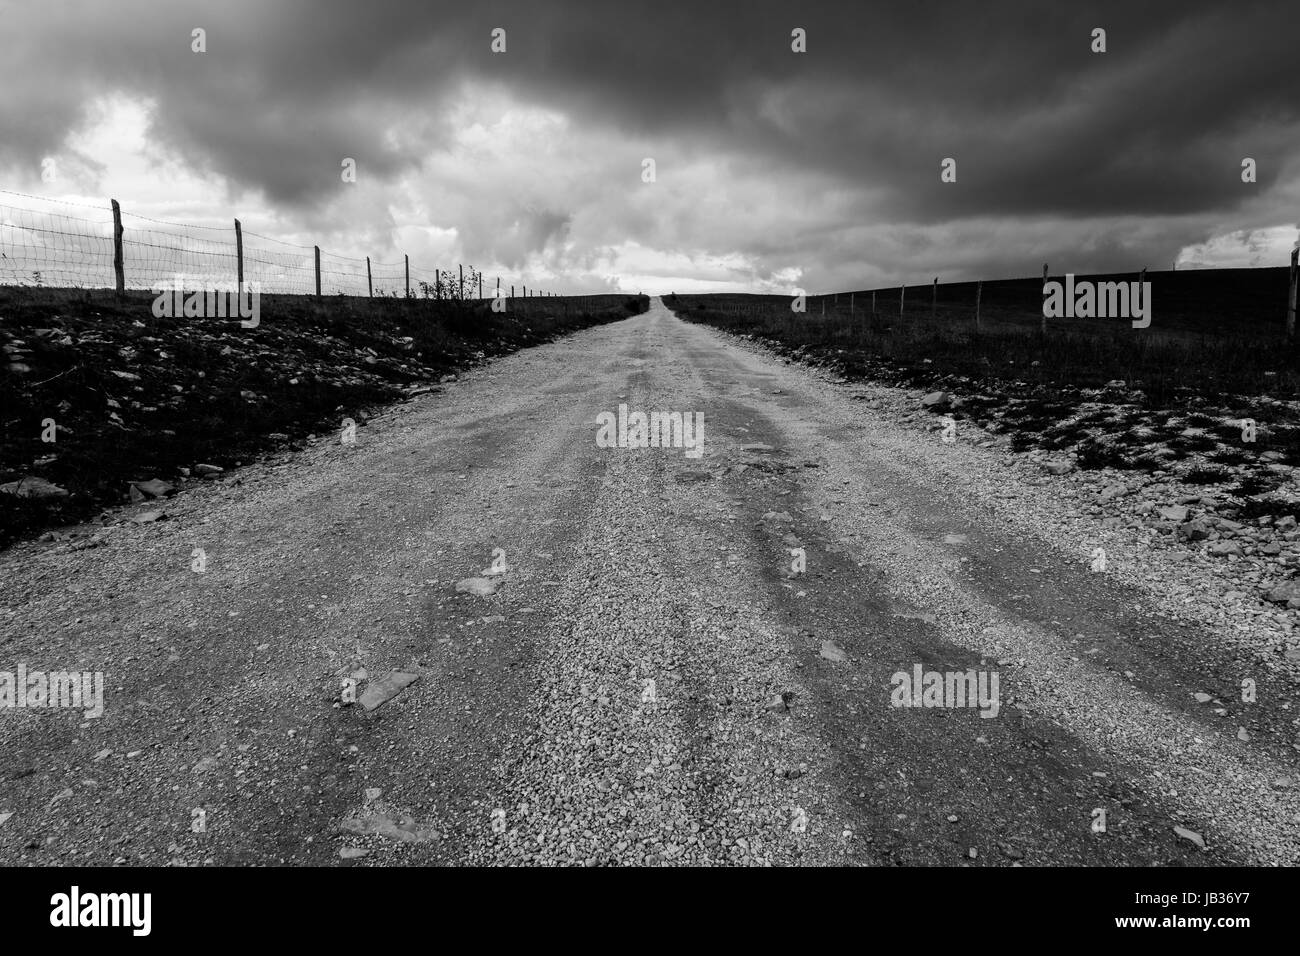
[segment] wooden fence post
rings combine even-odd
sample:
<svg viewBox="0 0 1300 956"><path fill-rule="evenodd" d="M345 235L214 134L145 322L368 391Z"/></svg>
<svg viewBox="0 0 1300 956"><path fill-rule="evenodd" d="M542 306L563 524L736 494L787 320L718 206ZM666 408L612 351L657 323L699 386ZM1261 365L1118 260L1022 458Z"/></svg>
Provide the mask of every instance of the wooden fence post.
<svg viewBox="0 0 1300 956"><path fill-rule="evenodd" d="M463 300L464 298L463 263L459 267L459 287L458 285L459 293L459 299Z"/></svg>
<svg viewBox="0 0 1300 956"><path fill-rule="evenodd" d="M1145 267L1140 271L1138 293L1140 295L1145 295L1144 283L1146 282L1147 269ZM1149 302L1147 303L1148 309L1148 316L1149 314Z"/></svg>
<svg viewBox="0 0 1300 956"><path fill-rule="evenodd" d="M1041 318L1040 331L1042 335L1046 335L1047 329L1047 320L1045 302L1045 297L1042 310L1042 314ZM1043 276L1042 283L1045 288L1048 277L1048 264L1044 262L1043 269ZM1046 294L1043 290L1039 296L1044 298Z"/></svg>
<svg viewBox="0 0 1300 956"><path fill-rule="evenodd" d="M975 309L975 326L977 330L980 328L980 312L982 289L982 280L977 283L977 291Z"/></svg>
<svg viewBox="0 0 1300 956"><path fill-rule="evenodd" d="M409 255L404 253L405 271L405 297L409 299L410 297L410 287L409 264Z"/></svg>
<svg viewBox="0 0 1300 956"><path fill-rule="evenodd" d="M478 297L480 300L483 298L482 293L482 276L479 272L478 281Z"/></svg>
<svg viewBox="0 0 1300 956"><path fill-rule="evenodd" d="M937 289L938 277L935 276L932 287L932 320L936 317L937 301Z"/></svg>
<svg viewBox="0 0 1300 956"><path fill-rule="evenodd" d="M901 318L904 313L905 291L906 287L904 283L900 288L900 310L899 314Z"/></svg>
<svg viewBox="0 0 1300 956"><path fill-rule="evenodd" d="M117 295L122 296L125 290L124 273L123 238L123 227L121 221L121 213L119 204L117 200L111 200L111 204L114 222L114 256L115 288Z"/></svg>
<svg viewBox="0 0 1300 956"><path fill-rule="evenodd" d="M872 302L871 313L874 318L876 311L876 293L873 289L872 296Z"/></svg>
<svg viewBox="0 0 1300 956"><path fill-rule="evenodd" d="M321 252L318 245L314 247L315 263L315 294L319 297L321 294Z"/></svg>
<svg viewBox="0 0 1300 956"><path fill-rule="evenodd" d="M855 293L851 292L850 299L850 311L851 321L854 316L854 309Z"/></svg>
<svg viewBox="0 0 1300 956"><path fill-rule="evenodd" d="M1290 279L1287 321L1287 331L1288 337L1294 337L1295 332L1297 305L1297 293L1298 261L1300 261L1300 248L1292 250L1290 264Z"/></svg>
<svg viewBox="0 0 1300 956"><path fill-rule="evenodd" d="M371 260L369 256L366 257L367 272L368 298L373 298L373 286L372 277Z"/></svg>
<svg viewBox="0 0 1300 956"><path fill-rule="evenodd" d="M234 222L236 239L237 269L237 291L242 293L244 280L244 265L242 231L242 226L239 220L235 218Z"/></svg>

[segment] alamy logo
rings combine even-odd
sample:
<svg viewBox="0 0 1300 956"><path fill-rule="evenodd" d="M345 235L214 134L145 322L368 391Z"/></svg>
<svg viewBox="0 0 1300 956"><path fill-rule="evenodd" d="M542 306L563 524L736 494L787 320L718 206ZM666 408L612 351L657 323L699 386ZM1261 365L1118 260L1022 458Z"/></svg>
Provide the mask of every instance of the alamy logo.
<svg viewBox="0 0 1300 956"><path fill-rule="evenodd" d="M1000 709L998 672L980 671L952 672L922 671L922 664L915 664L911 675L900 670L890 677L894 688L891 694L891 705L895 707L980 707L980 718L996 717Z"/></svg>
<svg viewBox="0 0 1300 956"><path fill-rule="evenodd" d="M55 927L131 927L135 936L148 936L151 931L151 893L93 893L81 894L78 886L73 885L69 893L54 894L50 900L52 908L50 924Z"/></svg>
<svg viewBox="0 0 1300 956"><path fill-rule="evenodd" d="M684 448L686 457L696 459L701 458L703 439L703 412L686 413L672 412L629 412L627 404L619 404L617 418L613 412L602 412L596 416L596 423L600 428L596 437L597 446L603 448L647 448Z"/></svg>
<svg viewBox="0 0 1300 956"><path fill-rule="evenodd" d="M1111 282L1075 281L1074 274L1066 274L1064 285L1057 281L1046 282L1043 287L1043 315L1048 318L1131 318L1133 328L1147 328L1151 322L1151 281Z"/></svg>
<svg viewBox="0 0 1300 956"><path fill-rule="evenodd" d="M53 672L28 671L26 664L20 662L16 672L0 671L0 708L83 708L85 718L100 718L104 708L104 672L57 671Z"/></svg>
<svg viewBox="0 0 1300 956"><path fill-rule="evenodd" d="M260 322L260 283L204 282L177 275L170 284L164 283L153 303L152 311L155 318L216 318L239 317L243 328L256 328Z"/></svg>

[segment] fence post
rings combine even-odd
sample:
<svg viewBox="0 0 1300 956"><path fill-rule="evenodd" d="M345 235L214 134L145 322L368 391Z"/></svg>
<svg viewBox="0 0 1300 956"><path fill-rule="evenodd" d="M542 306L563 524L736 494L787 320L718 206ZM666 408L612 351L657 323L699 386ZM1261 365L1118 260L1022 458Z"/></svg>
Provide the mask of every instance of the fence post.
<svg viewBox="0 0 1300 956"><path fill-rule="evenodd" d="M855 293L851 292L850 299L850 315L852 320L854 313L854 307Z"/></svg>
<svg viewBox="0 0 1300 956"><path fill-rule="evenodd" d="M935 277L933 281L932 290L932 320L936 317L937 301L937 289L938 277Z"/></svg>
<svg viewBox="0 0 1300 956"><path fill-rule="evenodd" d="M899 314L901 318L904 313L905 291L906 287L904 283L900 288L900 310Z"/></svg>
<svg viewBox="0 0 1300 956"><path fill-rule="evenodd" d="M315 293L318 298L321 294L321 253L318 245L314 247L315 263Z"/></svg>
<svg viewBox="0 0 1300 956"><path fill-rule="evenodd" d="M515 288L513 284L512 284L510 288L510 297L512 300L515 296Z"/></svg>
<svg viewBox="0 0 1300 956"><path fill-rule="evenodd" d="M441 273L440 269L435 268L435 297L436 301L441 301L441 282L440 277Z"/></svg>
<svg viewBox="0 0 1300 956"><path fill-rule="evenodd" d="M234 222L236 239L237 267L237 289L242 292L244 280L244 266L243 251L242 226L239 220L235 218Z"/></svg>
<svg viewBox="0 0 1300 956"><path fill-rule="evenodd" d="M462 301L464 298L463 271L463 264L459 266L459 297Z"/></svg>
<svg viewBox="0 0 1300 956"><path fill-rule="evenodd" d="M980 328L980 310L982 290L982 280L977 283L977 291L975 309L975 326L977 330Z"/></svg>
<svg viewBox="0 0 1300 956"><path fill-rule="evenodd" d="M876 311L876 293L873 289L872 296L872 302L871 313L874 318Z"/></svg>
<svg viewBox="0 0 1300 956"><path fill-rule="evenodd" d="M123 232L119 202L114 199L111 203L114 222L114 256L115 286L116 292L120 297L125 291L124 275Z"/></svg>
<svg viewBox="0 0 1300 956"><path fill-rule="evenodd" d="M405 297L409 299L410 297L409 257L410 255L404 254L405 272Z"/></svg>
<svg viewBox="0 0 1300 956"><path fill-rule="evenodd" d="M1047 329L1047 320L1045 303L1044 299L1040 328L1041 335L1046 335ZM1048 264L1044 262L1043 269L1043 274L1042 283L1045 290L1041 292L1041 296L1046 296L1045 287L1048 277Z"/></svg>
<svg viewBox="0 0 1300 956"><path fill-rule="evenodd" d="M368 298L372 298L373 296L372 269L371 271L371 260L369 256L366 257L367 271Z"/></svg>
<svg viewBox="0 0 1300 956"><path fill-rule="evenodd" d="M482 275L480 271L478 278L478 297L480 300L483 298L482 293Z"/></svg>
<svg viewBox="0 0 1300 956"><path fill-rule="evenodd" d="M1290 279L1287 321L1287 331L1288 337L1294 337L1295 332L1297 305L1297 281L1300 257L1300 248L1292 249L1290 264Z"/></svg>

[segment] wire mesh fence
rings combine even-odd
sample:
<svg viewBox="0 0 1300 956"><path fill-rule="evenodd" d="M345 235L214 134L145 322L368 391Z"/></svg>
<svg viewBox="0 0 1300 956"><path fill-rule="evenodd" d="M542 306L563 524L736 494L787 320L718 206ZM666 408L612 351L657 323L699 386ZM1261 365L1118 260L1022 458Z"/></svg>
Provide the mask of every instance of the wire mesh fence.
<svg viewBox="0 0 1300 956"><path fill-rule="evenodd" d="M113 282L113 221L111 211L106 208L99 210L79 204L58 202L58 206L68 212L47 212L4 203L0 205L0 283L18 285L84 286L89 282L99 287Z"/></svg>
<svg viewBox="0 0 1300 956"><path fill-rule="evenodd" d="M453 270L411 266L408 256L394 263L338 254L245 230L237 220L228 227L164 221L119 210L116 203L100 205L59 200L0 189L0 285L97 289L105 288L154 290L173 287L178 277L194 287L230 284L241 279L262 293L470 299L494 297L498 286L506 297L551 295L516 280L483 276L479 271L459 265Z"/></svg>

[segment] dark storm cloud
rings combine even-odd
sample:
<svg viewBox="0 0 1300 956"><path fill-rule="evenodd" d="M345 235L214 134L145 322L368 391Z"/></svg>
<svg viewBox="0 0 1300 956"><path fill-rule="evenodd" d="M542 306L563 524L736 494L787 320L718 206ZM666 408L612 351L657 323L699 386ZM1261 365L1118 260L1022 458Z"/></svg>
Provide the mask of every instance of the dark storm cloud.
<svg viewBox="0 0 1300 956"><path fill-rule="evenodd" d="M798 207L830 188L844 195L823 223L799 223L781 239L740 234L717 252L749 251L776 267L797 240L822 248L823 269L862 258L836 238L853 222L930 226L997 219L1081 221L1126 216L1186 217L1184 222L1136 236L1160 255L1204 236L1217 215L1266 200L1284 172L1296 173L1300 128L1294 36L1300 20L1293 3L1267 2L1137 4L949 3L490 3L229 1L221 3L10 3L2 6L0 160L33 169L77 124L92 96L114 88L153 101L154 136L195 168L226 176L238 189L262 190L272 203L305 210L338 193L340 158L355 157L366 175L388 180L417 171L450 140L449 111L468 86L494 84L521 100L561 112L585 130L602 130L611 150L624 138L653 143L661 183L671 183L676 156L720 154L771 185L769 202ZM576 209L521 216L501 255L515 259L562 236ZM1127 240L1104 236L1093 243L1097 259L1134 254ZM1243 187L1239 165L1246 155L1259 161L1258 185ZM898 255L923 255L934 235L898 242ZM508 53L490 53L490 30L507 29ZM790 52L790 30L807 29L808 54ZM191 53L190 30L205 27L209 53ZM940 183L940 160L957 159L957 184ZM1089 51L1092 28L1106 29L1108 53ZM1289 208L1262 225L1297 219Z"/></svg>

